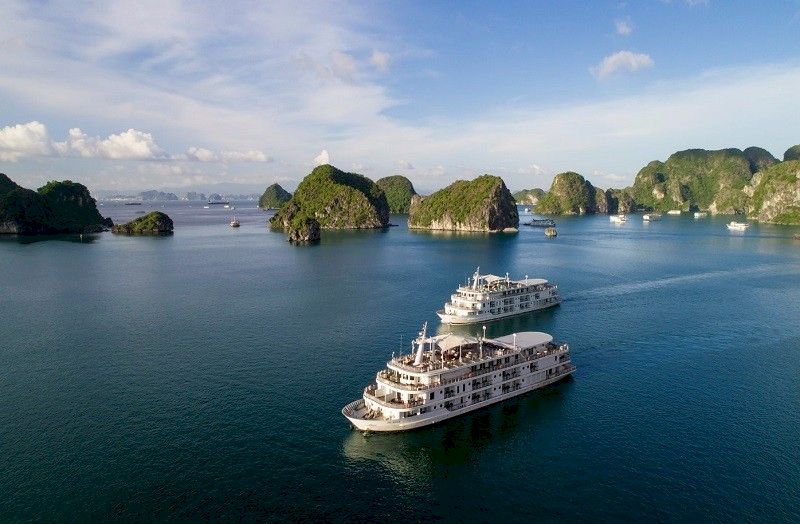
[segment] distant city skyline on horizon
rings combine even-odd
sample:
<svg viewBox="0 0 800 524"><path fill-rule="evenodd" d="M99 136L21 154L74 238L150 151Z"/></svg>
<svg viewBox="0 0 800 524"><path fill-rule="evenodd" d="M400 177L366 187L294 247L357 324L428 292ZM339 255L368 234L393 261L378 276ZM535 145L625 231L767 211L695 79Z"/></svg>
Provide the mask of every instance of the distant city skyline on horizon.
<svg viewBox="0 0 800 524"><path fill-rule="evenodd" d="M574 170L601 188L630 186L639 168L687 148L763 147L780 159L787 148L800 142L800 123L791 109L800 87L800 1L756 5L744 1L658 0L639 2L471 4L410 2L402 4L302 2L235 2L224 11L209 3L152 2L72 3L54 1L36 5L16 0L0 0L5 15L0 21L0 108L0 170L21 185L34 188L51 179L80 181L94 191L220 191L257 193L275 181L291 191L315 165L326 163L376 179L393 174L405 174L422 194L488 172L502 177L512 191L536 187L547 189L555 173Z"/></svg>

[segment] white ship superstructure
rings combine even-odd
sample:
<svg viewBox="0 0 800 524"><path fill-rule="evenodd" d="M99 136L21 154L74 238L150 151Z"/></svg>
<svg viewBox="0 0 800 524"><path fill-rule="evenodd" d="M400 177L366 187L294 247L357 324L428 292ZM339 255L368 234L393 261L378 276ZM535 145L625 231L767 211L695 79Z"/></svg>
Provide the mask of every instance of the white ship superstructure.
<svg viewBox="0 0 800 524"><path fill-rule="evenodd" d="M466 324L491 321L554 306L560 303L557 286L543 279L534 279L510 280L507 273L505 277L493 275L480 275L480 268L478 268L470 281L459 287L442 309L436 312L444 324Z"/></svg>
<svg viewBox="0 0 800 524"><path fill-rule="evenodd" d="M469 412L550 384L566 377L574 371L567 343L555 344L551 335L539 332L522 332L493 339L449 334L428 337L425 326L414 343L416 349L413 353L392 358L385 369L377 373L375 382L365 388L362 398L345 406L341 413L358 429L364 431L403 431L430 425Z"/></svg>

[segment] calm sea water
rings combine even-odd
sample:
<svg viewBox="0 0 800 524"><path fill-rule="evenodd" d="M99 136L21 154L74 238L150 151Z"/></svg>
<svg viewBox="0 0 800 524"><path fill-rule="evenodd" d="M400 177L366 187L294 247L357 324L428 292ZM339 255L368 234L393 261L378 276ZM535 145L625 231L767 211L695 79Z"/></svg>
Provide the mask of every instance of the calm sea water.
<svg viewBox="0 0 800 524"><path fill-rule="evenodd" d="M798 522L800 512L800 243L790 238L798 229L757 225L742 235L727 232L724 219L665 218L647 226L637 217L620 227L602 217L560 219L558 239L546 239L541 229L524 228L516 235L409 233L401 216L389 231L326 233L322 245L297 248L264 227L266 215L247 204L239 204L240 230L228 228L229 211L184 204L166 205L177 226L175 236L160 238L129 238L106 235L30 242L0 240L0 520L172 519L459 520L511 520L560 521L614 520ZM547 278L558 283L565 299L560 308L487 326L489 336L538 329L570 343L578 372L568 381L428 429L405 434L364 436L351 430L339 410L359 394L394 351L405 350L423 321L438 326L435 310L476 265L486 272ZM105 205L101 211L118 221L150 208Z"/></svg>

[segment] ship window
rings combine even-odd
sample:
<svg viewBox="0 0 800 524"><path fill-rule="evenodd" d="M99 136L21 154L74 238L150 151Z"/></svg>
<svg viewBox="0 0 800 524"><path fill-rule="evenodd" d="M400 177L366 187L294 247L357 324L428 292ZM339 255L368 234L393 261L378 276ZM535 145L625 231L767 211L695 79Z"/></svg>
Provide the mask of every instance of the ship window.
<svg viewBox="0 0 800 524"><path fill-rule="evenodd" d="M433 400L435 397L435 393L433 392L431 393L430 394L430 400Z"/></svg>

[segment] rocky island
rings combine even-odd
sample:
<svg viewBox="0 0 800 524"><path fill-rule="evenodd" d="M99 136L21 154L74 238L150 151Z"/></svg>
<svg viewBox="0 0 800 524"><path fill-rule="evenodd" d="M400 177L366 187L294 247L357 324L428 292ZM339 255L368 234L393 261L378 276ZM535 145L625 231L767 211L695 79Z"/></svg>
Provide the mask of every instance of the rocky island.
<svg viewBox="0 0 800 524"><path fill-rule="evenodd" d="M154 211L137 218L125 224L114 225L111 231L115 234L128 235L167 235L173 233L173 222L169 216L159 211Z"/></svg>
<svg viewBox="0 0 800 524"><path fill-rule="evenodd" d="M605 192L595 187L580 174L573 172L565 172L556 175L548 192L541 197L535 209L539 213L549 215L576 215L590 214L598 212L608 213L608 202Z"/></svg>
<svg viewBox="0 0 800 524"><path fill-rule="evenodd" d="M268 186L259 199L258 207L262 209L277 209L290 200L292 195L278 184L274 182L272 185Z"/></svg>
<svg viewBox="0 0 800 524"><path fill-rule="evenodd" d="M32 235L66 233L88 233L102 231L112 225L110 219L104 219L97 210L96 202L84 185L67 180L62 182L52 181L35 191L21 187L4 174L0 174L0 234Z"/></svg>
<svg viewBox="0 0 800 524"><path fill-rule="evenodd" d="M410 208L412 197L417 195L412 183L409 179L401 175L395 175L382 178L376 181L377 186L385 193L389 207L390 213L399 214L407 214Z"/></svg>
<svg viewBox="0 0 800 524"><path fill-rule="evenodd" d="M543 189L539 188L533 188L531 189L526 189L513 193L512 195L516 203L520 205L536 205L541 198L545 193Z"/></svg>
<svg viewBox="0 0 800 524"><path fill-rule="evenodd" d="M409 228L416 229L493 232L518 229L519 219L515 201L500 176L484 175L470 181L459 180L425 198L417 196L413 198L410 209L408 223Z"/></svg>
<svg viewBox="0 0 800 524"><path fill-rule="evenodd" d="M344 172L327 163L317 167L303 179L292 197L270 220L271 227L283 230L290 239L296 236L304 237L307 232L313 242L315 236L314 231L321 229L371 229L387 227L389 222L389 207L384 192L371 180L359 174Z"/></svg>

